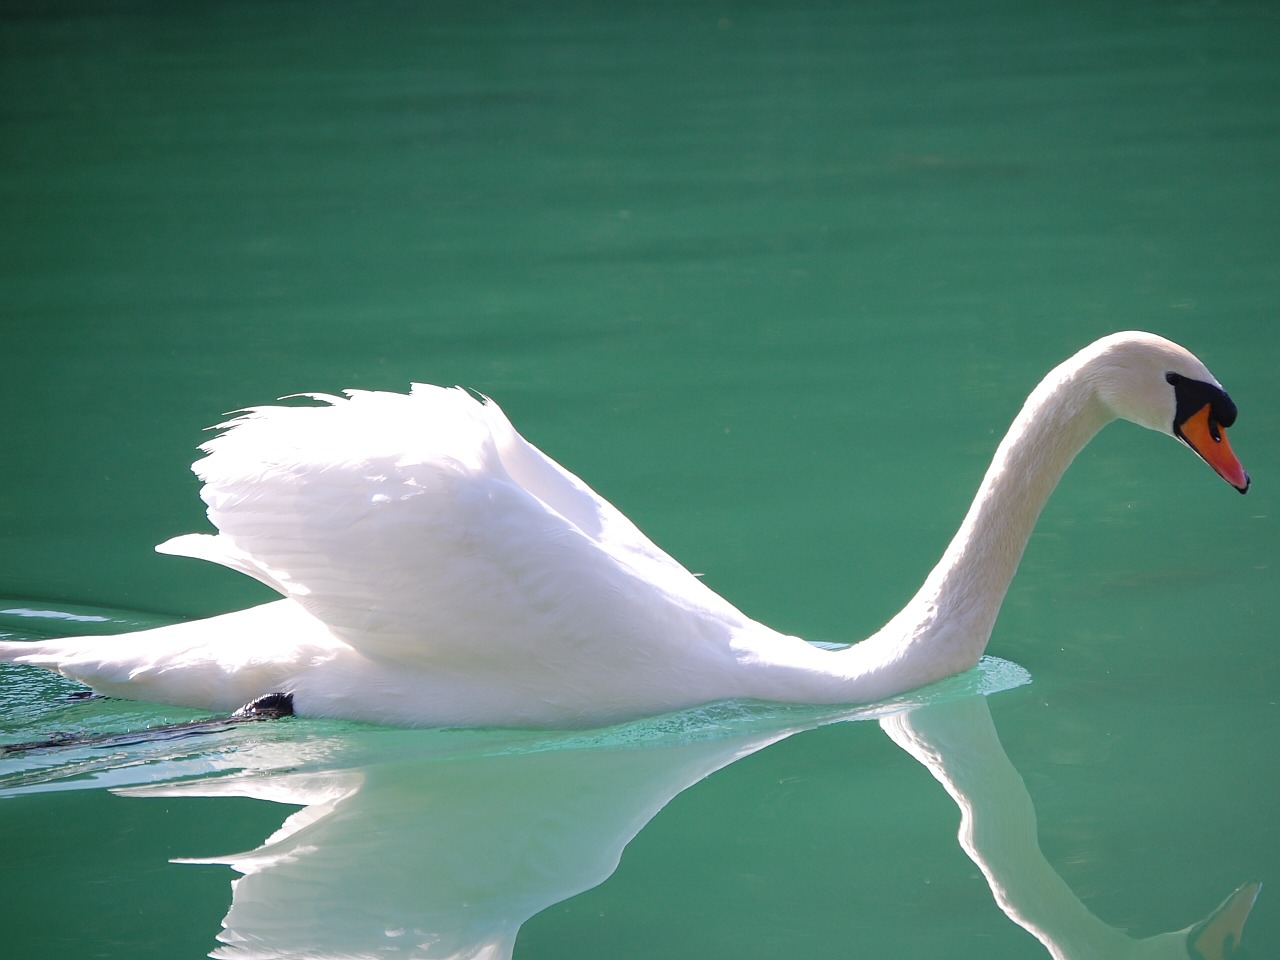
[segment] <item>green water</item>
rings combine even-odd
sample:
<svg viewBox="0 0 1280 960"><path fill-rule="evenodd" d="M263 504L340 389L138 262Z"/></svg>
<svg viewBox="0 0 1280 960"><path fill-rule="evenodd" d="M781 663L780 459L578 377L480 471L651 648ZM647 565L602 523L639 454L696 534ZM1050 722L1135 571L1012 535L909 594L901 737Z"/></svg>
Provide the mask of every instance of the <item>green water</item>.
<svg viewBox="0 0 1280 960"><path fill-rule="evenodd" d="M1050 928L1065 956L1127 956L1128 941L1192 925L1246 880L1265 884L1244 934L1252 958L1280 952L1274 495L1280 427L1274 396L1280 267L1280 18L1268 3L618 3L68 3L0 3L0 576L4 610L49 610L148 625L220 612L268 599L263 588L229 572L151 552L173 534L206 528L189 464L204 428L235 408L296 392L463 382L496 398L528 438L593 484L662 545L754 617L812 639L857 640L907 600L952 533L1005 426L1040 374L1097 335L1136 326L1182 341L1210 364L1242 409L1232 438L1256 485L1241 499L1176 444L1124 424L1110 428L1078 459L1043 515L988 649L1032 678L989 697L954 689L895 719L807 711L699 713L580 738L485 732L382 731L298 721L159 744L119 745L0 760L0 919L13 957L198 957L216 948L221 923L286 955L440 956L514 938L515 957L1042 957L1050 954L1024 927ZM73 686L26 669L0 670L0 734L11 743L62 729L121 730L193 715L150 705L63 699ZM299 806L343 796L332 813L275 846L293 856L241 880L228 864L170 863L254 850ZM947 789L882 731L915 729L956 778ZM957 838L960 801L980 823L979 861L1011 892L1004 908ZM0 632L31 637L98 627L6 612ZM209 777L247 769L239 796ZM177 779L177 795L139 796Z"/></svg>

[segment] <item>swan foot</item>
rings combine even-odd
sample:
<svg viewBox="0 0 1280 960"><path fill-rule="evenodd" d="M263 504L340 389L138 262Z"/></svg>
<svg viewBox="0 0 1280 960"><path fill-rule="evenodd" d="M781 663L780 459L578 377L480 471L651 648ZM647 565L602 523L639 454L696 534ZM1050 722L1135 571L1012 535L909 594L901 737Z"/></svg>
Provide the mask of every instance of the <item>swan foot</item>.
<svg viewBox="0 0 1280 960"><path fill-rule="evenodd" d="M294 715L293 702L293 694L277 692L265 695L254 700L237 709L231 716L232 720L249 719L277 719Z"/></svg>
<svg viewBox="0 0 1280 960"><path fill-rule="evenodd" d="M262 720L278 719L294 715L292 694L274 693L256 699L240 708L229 716L161 725L134 732L95 734L86 734L70 732L54 732L44 740L0 745L0 757L31 752L79 747L118 747L224 732L241 723Z"/></svg>

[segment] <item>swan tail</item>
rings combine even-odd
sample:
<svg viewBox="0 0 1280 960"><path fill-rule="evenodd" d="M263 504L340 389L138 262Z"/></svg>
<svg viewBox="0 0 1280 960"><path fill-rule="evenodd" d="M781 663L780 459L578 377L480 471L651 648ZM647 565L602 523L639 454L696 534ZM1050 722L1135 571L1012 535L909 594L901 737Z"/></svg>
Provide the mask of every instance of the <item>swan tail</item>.
<svg viewBox="0 0 1280 960"><path fill-rule="evenodd" d="M30 641L0 641L0 662L27 665L45 669L86 685L101 693L110 695L120 685L126 683L142 664L142 658L120 649L113 652L103 643L104 637L88 637ZM137 691L126 695L132 699L139 698ZM130 635L109 638L124 640Z"/></svg>
<svg viewBox="0 0 1280 960"><path fill-rule="evenodd" d="M44 666L35 659L48 642L0 641L0 663L10 663L27 662Z"/></svg>
<svg viewBox="0 0 1280 960"><path fill-rule="evenodd" d="M219 616L128 633L32 641L0 641L0 662L29 665L50 670L107 696L213 710L234 710L264 694L285 691L297 671L330 658L343 646L297 604L284 600Z"/></svg>

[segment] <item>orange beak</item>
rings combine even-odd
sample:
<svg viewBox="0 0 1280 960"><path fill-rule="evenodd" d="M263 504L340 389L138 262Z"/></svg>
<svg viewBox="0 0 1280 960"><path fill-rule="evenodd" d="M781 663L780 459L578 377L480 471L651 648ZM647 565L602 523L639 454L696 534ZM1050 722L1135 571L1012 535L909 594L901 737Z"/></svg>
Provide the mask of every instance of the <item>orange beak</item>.
<svg viewBox="0 0 1280 960"><path fill-rule="evenodd" d="M1247 492L1251 479L1231 449L1225 432L1211 417L1211 405L1207 404L1176 428L1177 435L1185 442L1220 476L1242 493Z"/></svg>

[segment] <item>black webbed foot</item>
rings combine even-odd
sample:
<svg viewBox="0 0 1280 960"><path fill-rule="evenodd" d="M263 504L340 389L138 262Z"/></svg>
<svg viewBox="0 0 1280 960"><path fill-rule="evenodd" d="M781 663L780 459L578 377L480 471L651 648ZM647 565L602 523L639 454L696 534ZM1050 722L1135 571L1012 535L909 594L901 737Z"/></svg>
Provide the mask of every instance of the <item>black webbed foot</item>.
<svg viewBox="0 0 1280 960"><path fill-rule="evenodd" d="M256 699L225 717L160 725L135 732L96 734L84 734L61 732L51 734L46 740L11 744L0 744L0 758L9 755L82 746L117 747L228 731L236 724L251 721L276 719L293 716L293 694L273 693Z"/></svg>
<svg viewBox="0 0 1280 960"><path fill-rule="evenodd" d="M294 715L293 702L293 694L277 692L260 697L246 704L237 710L231 715L233 719L277 719Z"/></svg>

